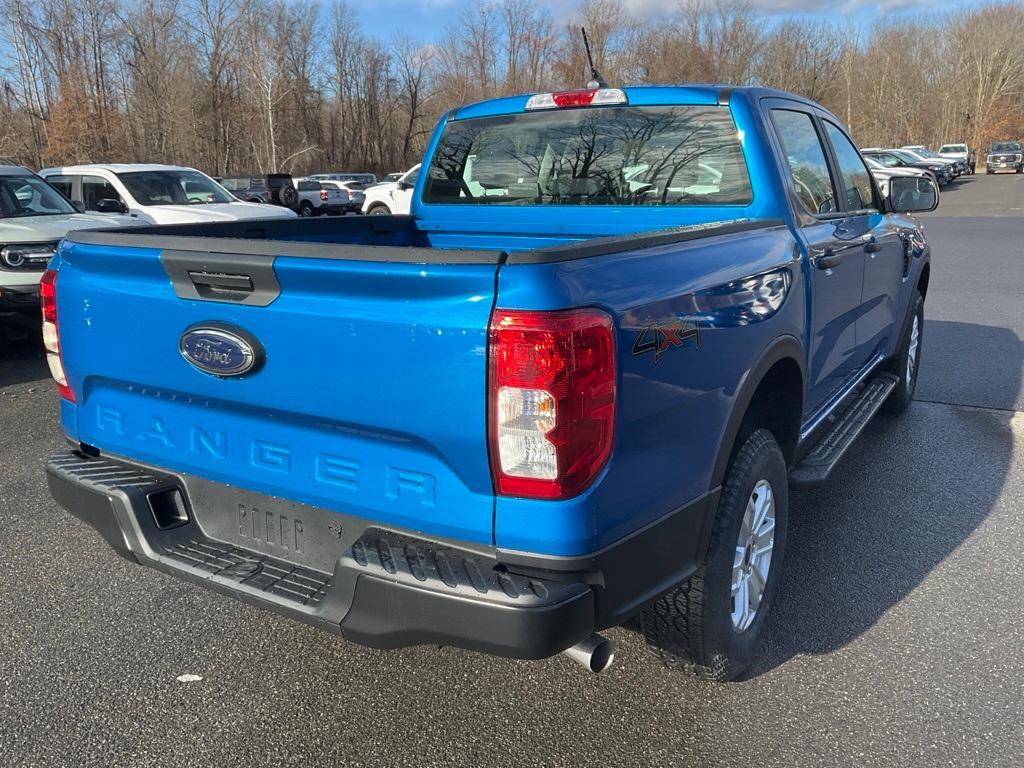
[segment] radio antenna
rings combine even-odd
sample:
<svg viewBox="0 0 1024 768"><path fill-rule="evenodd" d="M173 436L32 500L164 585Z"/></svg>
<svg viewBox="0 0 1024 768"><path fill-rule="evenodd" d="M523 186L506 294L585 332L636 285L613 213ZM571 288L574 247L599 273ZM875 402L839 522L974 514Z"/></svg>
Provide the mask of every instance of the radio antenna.
<svg viewBox="0 0 1024 768"><path fill-rule="evenodd" d="M609 87L607 83L598 71L595 66L587 34L585 27L581 27L582 38L591 74L591 79L587 84L587 88L604 88Z"/></svg>

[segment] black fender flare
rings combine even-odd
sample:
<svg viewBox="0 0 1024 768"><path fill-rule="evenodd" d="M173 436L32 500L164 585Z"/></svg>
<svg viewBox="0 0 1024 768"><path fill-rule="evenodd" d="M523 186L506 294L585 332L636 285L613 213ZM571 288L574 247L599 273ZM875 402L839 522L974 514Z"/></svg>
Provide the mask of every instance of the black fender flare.
<svg viewBox="0 0 1024 768"><path fill-rule="evenodd" d="M806 376L804 348L801 342L793 335L787 334L775 338L762 351L757 361L745 374L738 387L731 411L720 441L716 458L713 468L710 489L716 489L722 484L741 425L756 392L768 371L778 362L785 359L792 359L799 367L802 382L806 388Z"/></svg>

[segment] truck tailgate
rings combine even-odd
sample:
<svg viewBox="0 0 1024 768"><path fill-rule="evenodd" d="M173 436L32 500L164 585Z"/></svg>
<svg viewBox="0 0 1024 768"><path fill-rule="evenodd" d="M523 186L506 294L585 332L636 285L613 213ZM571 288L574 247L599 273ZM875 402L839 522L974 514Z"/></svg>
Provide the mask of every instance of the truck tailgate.
<svg viewBox="0 0 1024 768"><path fill-rule="evenodd" d="M415 264L309 257L166 252L156 248L65 243L59 254L58 311L64 362L77 403L63 409L65 430L90 446L157 466L401 527L488 544L493 540L493 496L488 466L485 417L487 325L495 291L495 264ZM219 377L197 369L178 349L183 335L191 326L221 323L251 335L266 352L261 367L238 377ZM252 276L256 285L276 282L251 304L210 297L203 280L216 275Z"/></svg>

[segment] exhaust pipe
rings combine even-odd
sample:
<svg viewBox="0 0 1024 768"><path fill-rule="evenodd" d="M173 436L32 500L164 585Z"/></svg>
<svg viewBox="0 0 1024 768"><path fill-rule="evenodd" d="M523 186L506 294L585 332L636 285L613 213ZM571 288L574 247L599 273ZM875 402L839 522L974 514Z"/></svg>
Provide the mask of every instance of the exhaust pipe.
<svg viewBox="0 0 1024 768"><path fill-rule="evenodd" d="M567 649L563 653L593 673L600 673L610 667L614 659L614 644L602 635L595 633L586 639Z"/></svg>

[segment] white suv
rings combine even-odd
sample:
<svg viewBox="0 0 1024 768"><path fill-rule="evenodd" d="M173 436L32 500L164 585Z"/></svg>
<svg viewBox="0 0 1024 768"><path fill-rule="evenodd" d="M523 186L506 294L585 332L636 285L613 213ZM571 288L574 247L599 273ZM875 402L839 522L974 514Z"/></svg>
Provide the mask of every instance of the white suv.
<svg viewBox="0 0 1024 768"><path fill-rule="evenodd" d="M125 227L138 224L136 220L123 216L108 216L81 212L56 190L31 171L19 166L0 166L0 347L7 340L20 338L39 327L39 281L60 240L71 230Z"/></svg>
<svg viewBox="0 0 1024 768"><path fill-rule="evenodd" d="M42 169L39 174L72 201L81 201L85 210L100 213L127 214L145 224L174 224L255 219L296 218L296 213L283 207L246 202L237 198L208 176L194 169L174 166L137 164L95 164Z"/></svg>
<svg viewBox="0 0 1024 768"><path fill-rule="evenodd" d="M378 184L365 190L365 198L362 209L363 213L374 215L405 214L410 213L413 190L416 184L421 164L417 164L400 177L397 181Z"/></svg>

